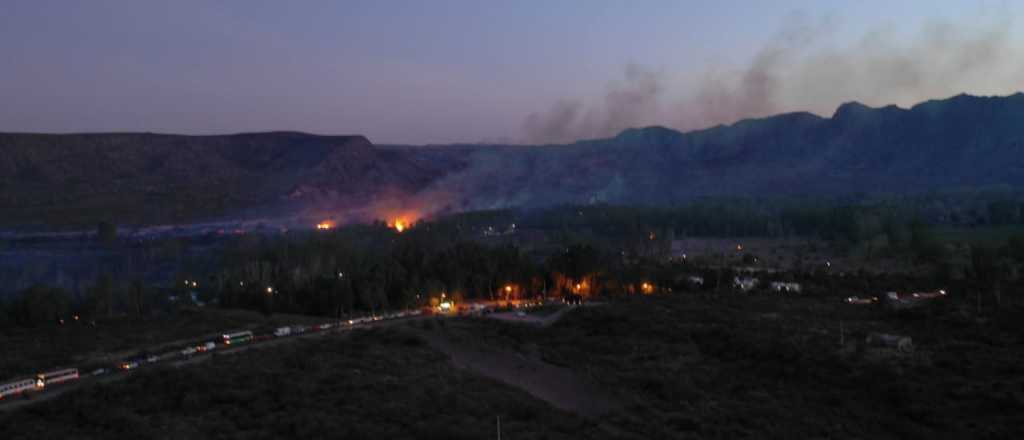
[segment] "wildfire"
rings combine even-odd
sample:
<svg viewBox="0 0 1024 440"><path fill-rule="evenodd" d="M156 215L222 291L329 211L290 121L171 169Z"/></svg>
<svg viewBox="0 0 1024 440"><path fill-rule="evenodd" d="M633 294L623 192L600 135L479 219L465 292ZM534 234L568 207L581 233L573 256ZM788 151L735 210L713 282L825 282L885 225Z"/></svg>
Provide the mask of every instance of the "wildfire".
<svg viewBox="0 0 1024 440"><path fill-rule="evenodd" d="M401 219L396 219L388 223L389 227L400 233L406 230L410 227L410 222L403 218L399 218Z"/></svg>
<svg viewBox="0 0 1024 440"><path fill-rule="evenodd" d="M333 223L328 221L324 221L317 224L316 227L317 230L328 230L333 228L334 224Z"/></svg>

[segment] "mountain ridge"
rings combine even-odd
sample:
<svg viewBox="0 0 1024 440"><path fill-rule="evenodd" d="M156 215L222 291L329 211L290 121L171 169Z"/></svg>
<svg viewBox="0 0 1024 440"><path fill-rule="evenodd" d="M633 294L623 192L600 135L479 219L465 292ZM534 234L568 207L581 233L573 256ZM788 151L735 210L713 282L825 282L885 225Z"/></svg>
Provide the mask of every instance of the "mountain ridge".
<svg viewBox="0 0 1024 440"><path fill-rule="evenodd" d="M1024 92L1000 97L959 96L926 101L907 108L892 106L872 107L853 101L839 105L830 118L797 111L686 132L659 126L626 129L612 137L552 146L458 145L381 148L362 135L319 135L293 131L208 135L183 135L148 133L105 133L59 134L0 133L0 211L7 213L0 223L49 225L65 221L90 222L100 219L135 224L182 222L262 210L272 216L306 212L344 213L358 210L411 209L425 214L456 210L596 202L660 204L681 202L694 197L724 195L829 195L893 191L926 191L965 186L1024 186Z"/></svg>

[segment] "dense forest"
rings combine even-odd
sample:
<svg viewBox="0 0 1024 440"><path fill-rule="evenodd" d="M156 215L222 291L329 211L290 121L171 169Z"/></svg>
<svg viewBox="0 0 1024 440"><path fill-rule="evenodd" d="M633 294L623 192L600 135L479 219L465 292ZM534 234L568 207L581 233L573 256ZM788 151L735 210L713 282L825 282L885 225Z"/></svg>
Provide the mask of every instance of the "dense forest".
<svg viewBox="0 0 1024 440"><path fill-rule="evenodd" d="M608 205L564 206L528 211L503 210L471 212L423 220L402 232L382 221L276 235L251 234L228 238L206 237L170 238L147 244L146 258L181 262L173 285L154 284L130 271L102 273L79 294L43 285L32 286L0 304L0 325L34 326L77 316L93 319L116 315L144 316L194 304L261 310L267 313L297 313L334 316L427 305L443 294L455 299L569 295L607 295L637 292L645 282L663 289L687 289L686 275L712 271L707 263L671 259L672 240L689 237L814 237L837 253L866 253L867 257L900 255L933 268L936 279L975 277L988 279L996 288L1001 280L1015 279L1024 258L1024 236L1006 232L984 243L954 242L943 235L948 228L977 229L1021 224L1024 204L1012 194L994 191L900 199L807 201L796 199L706 199L671 208L630 207ZM139 247L115 236L109 223L101 224L92 244L118 253ZM212 249L199 257L186 251L194 246ZM719 272L703 288L713 289L723 277Z"/></svg>

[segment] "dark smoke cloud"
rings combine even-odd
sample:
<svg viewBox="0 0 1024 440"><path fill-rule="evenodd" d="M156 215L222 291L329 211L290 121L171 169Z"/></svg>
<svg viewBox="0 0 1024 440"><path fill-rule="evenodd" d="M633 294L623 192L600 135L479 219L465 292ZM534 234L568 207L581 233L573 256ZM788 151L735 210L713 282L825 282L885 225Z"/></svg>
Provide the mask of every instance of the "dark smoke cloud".
<svg viewBox="0 0 1024 440"><path fill-rule="evenodd" d="M833 47L826 44L836 24L829 19L813 21L795 15L754 56L743 69L706 69L695 82L687 82L662 72L656 73L638 66L627 66L624 80L611 85L601 105L586 107L581 100L562 100L546 112L530 114L523 125L529 142L565 142L578 139L610 136L628 127L663 124L686 130L731 123L743 118L758 117L789 111L809 111L828 117L840 103L853 100L876 106L891 104L906 106L925 100L963 93L983 94L1009 94L1024 89L1024 48L1013 38L1010 18L1001 18L981 28L959 26L944 22L929 22L911 38L899 38L893 29L874 29L849 46ZM670 88L684 92L669 95Z"/></svg>

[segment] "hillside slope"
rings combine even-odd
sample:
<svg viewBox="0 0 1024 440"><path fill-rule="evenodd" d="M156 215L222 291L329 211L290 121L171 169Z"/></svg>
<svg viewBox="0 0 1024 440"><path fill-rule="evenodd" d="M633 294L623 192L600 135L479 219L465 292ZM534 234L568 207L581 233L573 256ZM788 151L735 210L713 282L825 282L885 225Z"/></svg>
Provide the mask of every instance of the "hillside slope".
<svg viewBox="0 0 1024 440"><path fill-rule="evenodd" d="M362 136L320 136L288 131L220 136L186 136L149 134L0 134L0 208L3 226L85 224L108 218L121 224L172 223L249 214L281 216L310 211L340 213L377 204L429 212L588 202L669 203L705 195L832 195L880 192L915 192L975 186L1024 185L1024 93L1003 97L958 96L901 109L894 106L872 108L856 103L843 104L829 119L806 113L791 113L685 133L661 127L629 129L612 138L582 141L567 145L522 146L476 145L413 147L376 147Z"/></svg>
<svg viewBox="0 0 1024 440"><path fill-rule="evenodd" d="M376 194L388 189L407 193L430 183L438 171L432 168L442 162L417 160L415 156L377 149L363 136L320 136L290 132L276 132L217 136L189 136L127 133L54 135L36 134L0 134L0 210L5 211L4 224L86 224L91 221L112 220L122 223L176 223L236 214L241 211L274 208L270 215L307 208L359 206L370 202Z"/></svg>

